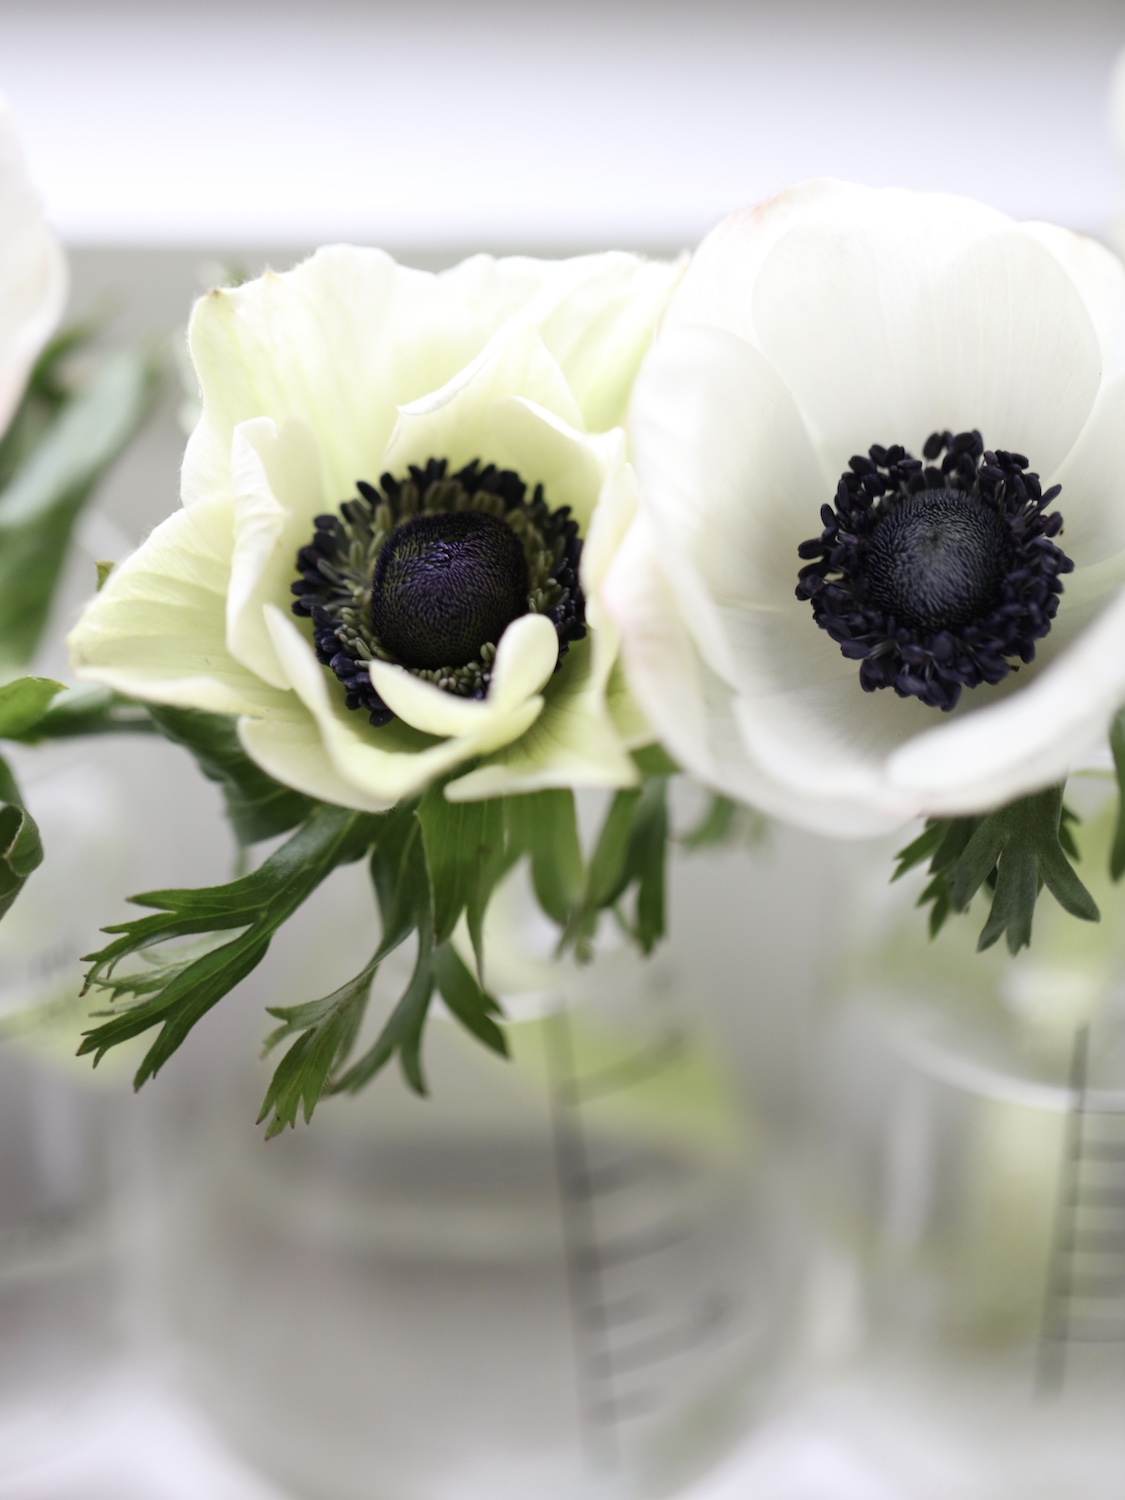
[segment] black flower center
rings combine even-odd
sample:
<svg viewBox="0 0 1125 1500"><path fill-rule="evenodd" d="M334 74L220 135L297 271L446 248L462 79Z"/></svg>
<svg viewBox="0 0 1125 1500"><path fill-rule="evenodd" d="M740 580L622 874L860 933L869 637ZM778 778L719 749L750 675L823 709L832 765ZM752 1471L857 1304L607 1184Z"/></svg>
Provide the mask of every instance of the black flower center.
<svg viewBox="0 0 1125 1500"><path fill-rule="evenodd" d="M1007 527L994 509L955 489L929 490L907 496L877 520L870 537L866 564L870 599L903 624L920 631L954 630L987 613L998 603L1011 549Z"/></svg>
<svg viewBox="0 0 1125 1500"><path fill-rule="evenodd" d="M481 698L487 694L499 639L512 620L531 611L548 617L557 632L560 663L570 644L585 635L585 605L579 579L582 543L568 507L549 508L541 484L531 491L517 473L474 461L450 474L446 460L432 459L401 477L383 473L378 486L359 480L357 496L342 502L338 511L316 517L313 536L297 555L293 613L310 618L317 657L343 684L347 708L366 710L373 725L386 724L393 716L372 685L370 664L374 659L394 663L456 695Z"/></svg>
<svg viewBox="0 0 1125 1500"><path fill-rule="evenodd" d="M1000 682L1019 662L1033 661L1036 641L1049 633L1072 562L1052 540L1062 532L1063 516L1046 508L1061 490L1057 484L1044 494L1024 455L985 448L979 432L931 434L923 449L925 464L899 447L872 446L867 456L854 456L837 487L835 506L821 506L822 534L801 544L797 598L811 602L815 622L839 644L843 656L860 661L859 680L866 692L886 688L948 711L955 706L963 689Z"/></svg>
<svg viewBox="0 0 1125 1500"><path fill-rule="evenodd" d="M371 619L374 630L389 653L403 666L424 669L464 666L476 657L484 644L497 642L507 625L518 616L527 613L528 569L522 546L508 523L487 513L464 511L418 516L399 525L386 540L376 561L371 592Z"/></svg>

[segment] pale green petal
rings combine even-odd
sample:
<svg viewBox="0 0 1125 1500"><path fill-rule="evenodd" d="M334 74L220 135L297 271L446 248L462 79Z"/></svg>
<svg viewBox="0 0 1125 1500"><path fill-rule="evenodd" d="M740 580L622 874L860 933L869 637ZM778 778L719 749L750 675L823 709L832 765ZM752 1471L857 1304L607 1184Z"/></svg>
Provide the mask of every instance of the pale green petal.
<svg viewBox="0 0 1125 1500"><path fill-rule="evenodd" d="M346 246L326 247L288 273L268 273L237 288L212 291L196 305L189 332L190 347L204 396L204 416L185 459L185 504L221 481L234 426L257 416L302 419L318 436L324 455L327 485L334 494L349 495L358 477L375 477L399 407L443 386L484 348L505 319L541 292L544 277L529 266L506 272L501 264L481 256L438 276L400 266L381 251Z"/></svg>
<svg viewBox="0 0 1125 1500"><path fill-rule="evenodd" d="M617 652L619 636L598 595L614 554L636 510L636 484L632 469L623 463L624 439L619 433L605 436L603 453L609 469L584 545L581 571L589 632L585 640L572 645L547 689L545 710L523 739L495 753L489 763L451 784L446 795L457 801L553 787L618 787L636 784L637 772L606 695ZM652 737L637 708L630 709L627 690L621 683L614 701L633 743L647 743Z"/></svg>
<svg viewBox="0 0 1125 1500"><path fill-rule="evenodd" d="M655 736L644 713L630 691L619 660L619 633L601 598L602 587L637 511L637 479L633 467L621 461L610 467L583 549L582 578L595 662L593 677L598 684L605 704L597 710L605 715L621 743L632 750L651 742ZM618 434L620 445L617 456L620 461L624 453L624 434Z"/></svg>
<svg viewBox="0 0 1125 1500"><path fill-rule="evenodd" d="M559 366L547 350L534 327L523 324L500 333L480 356L446 385L400 410L398 422L379 469L403 474L410 464L421 465L434 456L446 459L453 470L475 459L504 464L506 456L493 450L497 435L490 430L490 415L496 403L506 397L519 396L532 401L575 427L581 425L581 415Z"/></svg>
<svg viewBox="0 0 1125 1500"><path fill-rule="evenodd" d="M233 525L232 508L228 500L221 499L174 514L154 531L140 549L113 571L101 592L91 601L68 639L75 675L142 699L224 713L253 713L275 704L279 695L230 655L225 640L225 602L229 586Z"/></svg>
<svg viewBox="0 0 1125 1500"><path fill-rule="evenodd" d="M590 525L604 478L612 463L619 463L624 438L619 428L607 434L588 435L523 396L511 396L496 402L488 414L488 430L495 440L489 453L500 453L504 464L516 470L532 486L542 483L547 504L553 509L568 507L583 533Z"/></svg>
<svg viewBox="0 0 1125 1500"><path fill-rule="evenodd" d="M330 674L318 663L312 649L291 618L268 604L265 613L277 655L298 696L316 721L321 743L317 753L327 756L336 773L362 798L389 804L421 791L429 782L453 769L463 760L495 747L495 735L517 736L524 733L540 712L542 700L534 696L500 722L487 722L480 734L435 741L398 720L378 730L370 725L363 714L346 709L342 693L330 692Z"/></svg>
<svg viewBox="0 0 1125 1500"><path fill-rule="evenodd" d="M315 440L304 424L292 419L280 429L268 418L259 418L236 427L231 458L234 526L229 590L226 603L227 644L231 654L259 677L279 688L289 687L264 622L263 607L268 602L284 610L291 607L298 549L310 541L314 517L325 509L319 454Z"/></svg>
<svg viewBox="0 0 1125 1500"><path fill-rule="evenodd" d="M615 316L649 325L654 314L628 305L638 286L648 307L661 303L660 288L677 274L669 266L646 266L633 256L593 256L555 262L478 256L437 275L400 266L381 251L347 246L326 247L287 274L267 274L236 289L216 289L195 305L188 338L203 397L204 415L189 443L184 466L184 504L226 488L231 438L237 424L261 416L302 419L319 437L329 492L345 497L359 478L376 478L399 408L441 389L478 357L505 322L517 314L531 322L548 321L566 374L573 364L598 411L607 407L606 391L622 406L635 357L623 349L619 375L611 361ZM567 309L584 295L592 312L607 319L600 346Z"/></svg>
<svg viewBox="0 0 1125 1500"><path fill-rule="evenodd" d="M477 743L485 736L503 735L498 742L505 743L507 738L501 720L520 710L529 698L540 691L554 670L558 654L557 634L551 621L542 615L527 614L514 620L501 635L487 698L475 700L454 695L400 667L373 660L370 670L373 686L396 716L411 726L426 733L445 736L472 736Z"/></svg>
<svg viewBox="0 0 1125 1500"><path fill-rule="evenodd" d="M554 787L616 787L632 785L638 780L637 772L606 711L604 701L604 685L595 679L589 639L572 644L557 674L546 689L543 712L521 737L494 753L487 764L450 784L445 794L452 801L465 801Z"/></svg>
<svg viewBox="0 0 1125 1500"><path fill-rule="evenodd" d="M366 793L337 771L325 748L317 722L293 692L283 695L265 718L242 717L237 725L240 739L248 755L268 774L283 784L317 800L374 813L385 811L394 805L395 799Z"/></svg>
<svg viewBox="0 0 1125 1500"><path fill-rule="evenodd" d="M639 364L650 344L657 323L686 266L686 256L675 262L646 261L619 251L591 258L593 274L570 294L541 326L544 342L560 364L577 401L588 431L604 431L622 423Z"/></svg>

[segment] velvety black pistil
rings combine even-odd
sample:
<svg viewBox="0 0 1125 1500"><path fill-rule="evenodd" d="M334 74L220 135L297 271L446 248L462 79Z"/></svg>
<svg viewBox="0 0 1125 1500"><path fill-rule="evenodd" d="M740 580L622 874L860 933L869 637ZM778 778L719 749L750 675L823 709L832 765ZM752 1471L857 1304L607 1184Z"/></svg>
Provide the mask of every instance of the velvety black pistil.
<svg viewBox="0 0 1125 1500"><path fill-rule="evenodd" d="M497 642L509 622L527 612L528 570L523 548L509 524L487 513L465 511L418 516L399 525L384 543L375 565L371 595L371 624L388 653L402 666L424 669L464 666L478 656L483 645Z"/></svg>
<svg viewBox="0 0 1125 1500"><path fill-rule="evenodd" d="M549 508L540 484L531 493L519 474L475 461L450 474L445 460L432 459L401 477L383 473L378 486L359 480L356 496L315 520L313 537L297 554L293 613L311 619L316 656L343 683L347 708L365 710L374 726L386 724L393 716L371 684L370 661L393 662L457 695L481 698L487 693L498 640L509 622L530 611L546 616L556 628L560 662L570 643L585 636L585 606L579 578L582 543L568 507Z"/></svg>
<svg viewBox="0 0 1125 1500"><path fill-rule="evenodd" d="M801 544L798 555L809 560L798 574L797 597L811 603L815 622L839 644L843 655L860 661L860 683L867 692L885 687L947 711L955 706L963 688L1002 681L1017 659L1028 664L1035 656L1035 642L1049 632L1071 562L1052 539L1062 532L1062 515L1045 509L1061 490L1057 485L1045 493L1023 455L985 449L979 432L933 433L924 446L925 465L901 447L872 446L867 456L855 456L838 484L835 506L821 506L822 534Z"/></svg>

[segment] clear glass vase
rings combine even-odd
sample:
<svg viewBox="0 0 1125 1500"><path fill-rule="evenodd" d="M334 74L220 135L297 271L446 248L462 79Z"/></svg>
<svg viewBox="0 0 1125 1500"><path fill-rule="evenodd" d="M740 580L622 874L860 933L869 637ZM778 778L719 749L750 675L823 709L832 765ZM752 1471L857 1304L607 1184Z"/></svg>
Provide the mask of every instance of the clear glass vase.
<svg viewBox="0 0 1125 1500"><path fill-rule="evenodd" d="M1095 805L1079 833L1082 874L1103 910L1100 926L1079 923L1042 896L1030 952L973 951L988 910L982 900L929 941L924 916L910 907L915 891L887 887L885 859L869 882L857 881L856 916L836 993L810 1050L811 1202L832 1243L849 1251L859 1276L867 1344L858 1369L872 1412L869 1446L888 1452L910 1426L959 1474L965 1495L991 1495L987 1475L1003 1476L1007 1494L1081 1494L1087 1500L1112 1500L1119 1494L1125 1439L1119 1413L1125 1385L1125 893L1104 874L1115 810ZM936 1483L919 1496L949 1494Z"/></svg>
<svg viewBox="0 0 1125 1500"><path fill-rule="evenodd" d="M240 1087L195 1162L169 1225L168 1287L188 1374L197 1397L235 1448L290 1491L309 1500L549 1500L665 1494L709 1465L741 1434L776 1382L795 1278L761 1180L755 1138L690 1002L690 989L667 965L609 951L585 970L562 970L524 950L493 980L506 995L512 1058L502 1063L440 1014L432 1021L423 1052L431 1097L419 1100L390 1072L357 1098L323 1103L312 1124L264 1145L251 1124L254 1100ZM273 972L304 999L327 988L327 956L347 947L368 895L349 873L309 912Z"/></svg>

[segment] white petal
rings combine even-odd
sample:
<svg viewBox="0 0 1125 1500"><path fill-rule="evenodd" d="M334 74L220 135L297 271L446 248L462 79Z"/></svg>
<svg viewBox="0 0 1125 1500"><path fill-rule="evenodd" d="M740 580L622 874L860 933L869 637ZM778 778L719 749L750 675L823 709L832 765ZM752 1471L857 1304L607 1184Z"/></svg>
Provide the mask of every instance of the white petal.
<svg viewBox="0 0 1125 1500"><path fill-rule="evenodd" d="M291 608L297 552L313 535L313 518L325 508L319 455L314 438L303 423L291 419L281 428L265 417L238 425L233 436L231 463L234 526L229 588L226 604L227 644L231 654L259 677L279 688L289 687L264 621L263 606L268 602L284 610Z"/></svg>
<svg viewBox="0 0 1125 1500"><path fill-rule="evenodd" d="M630 434L643 507L661 539L664 570L675 580L685 618L692 620L706 658L729 677L736 672L717 620L716 604L755 609L790 607L799 567L798 544L821 530L820 507L834 495L816 460L791 397L768 361L745 341L712 326L678 326L667 330L640 374L630 412Z"/></svg>
<svg viewBox="0 0 1125 1500"><path fill-rule="evenodd" d="M878 264L887 270L888 314L902 315L935 268L978 237L1010 227L1010 218L981 204L944 194L922 194L900 189L875 189L828 179L815 179L790 187L759 204L726 217L703 239L670 303L665 319L667 327L678 322L702 322L725 328L754 343L758 338L753 301L754 284L764 263L783 239L792 235L831 242L842 252L841 273L857 276L865 258L873 272ZM855 243L859 255L853 258L844 247ZM856 258L861 265L845 270Z"/></svg>
<svg viewBox="0 0 1125 1500"><path fill-rule="evenodd" d="M60 319L67 296L67 270L62 251L43 220L40 204L28 181L14 122L5 101L0 97L0 337L0 434L4 431L22 395L32 365Z"/></svg>
<svg viewBox="0 0 1125 1500"><path fill-rule="evenodd" d="M68 639L74 671L79 677L143 699L225 713L251 713L276 703L278 694L230 655L225 640L225 602L230 579L233 521L230 503L222 499L175 513L155 529L140 549L113 571L103 589L88 605Z"/></svg>
<svg viewBox="0 0 1125 1500"><path fill-rule="evenodd" d="M703 660L678 612L675 593L660 570L657 549L642 519L633 525L612 567L602 596L621 633L623 658L629 683L666 748L677 762L698 779L729 796L748 802L769 814L821 832L843 836L865 836L896 828L913 814L913 803L903 797L861 802L815 783L795 787L774 777L748 752L742 733L742 711L737 693Z"/></svg>
<svg viewBox="0 0 1125 1500"><path fill-rule="evenodd" d="M931 427L958 431L979 427L988 446L1024 452L1038 471L1050 475L1070 449L1090 415L1101 379L1102 359L1097 336L1084 303L1066 270L1034 237L1015 229L979 241L946 268L933 295L940 320L938 348L932 353L942 377L941 411Z"/></svg>
<svg viewBox="0 0 1125 1500"><path fill-rule="evenodd" d="M1089 422L1060 466L1049 477L1049 481L1062 483L1062 492L1056 504L1065 522L1060 544L1080 570L1104 563L1125 551L1125 371L1103 384ZM1072 593L1072 579L1066 579L1066 592Z"/></svg>
<svg viewBox="0 0 1125 1500"><path fill-rule="evenodd" d="M1102 350L1103 379L1118 376L1125 368L1125 268L1118 256L1097 240L1051 224L1032 222L1021 225L1021 230L1041 243L1060 263L1083 301Z"/></svg>
<svg viewBox="0 0 1125 1500"><path fill-rule="evenodd" d="M1059 781L1104 740L1111 717L1125 700L1125 594L1119 594L1092 626L1028 685L997 703L911 739L887 760L888 783L920 797L925 812L941 816L977 812Z"/></svg>

